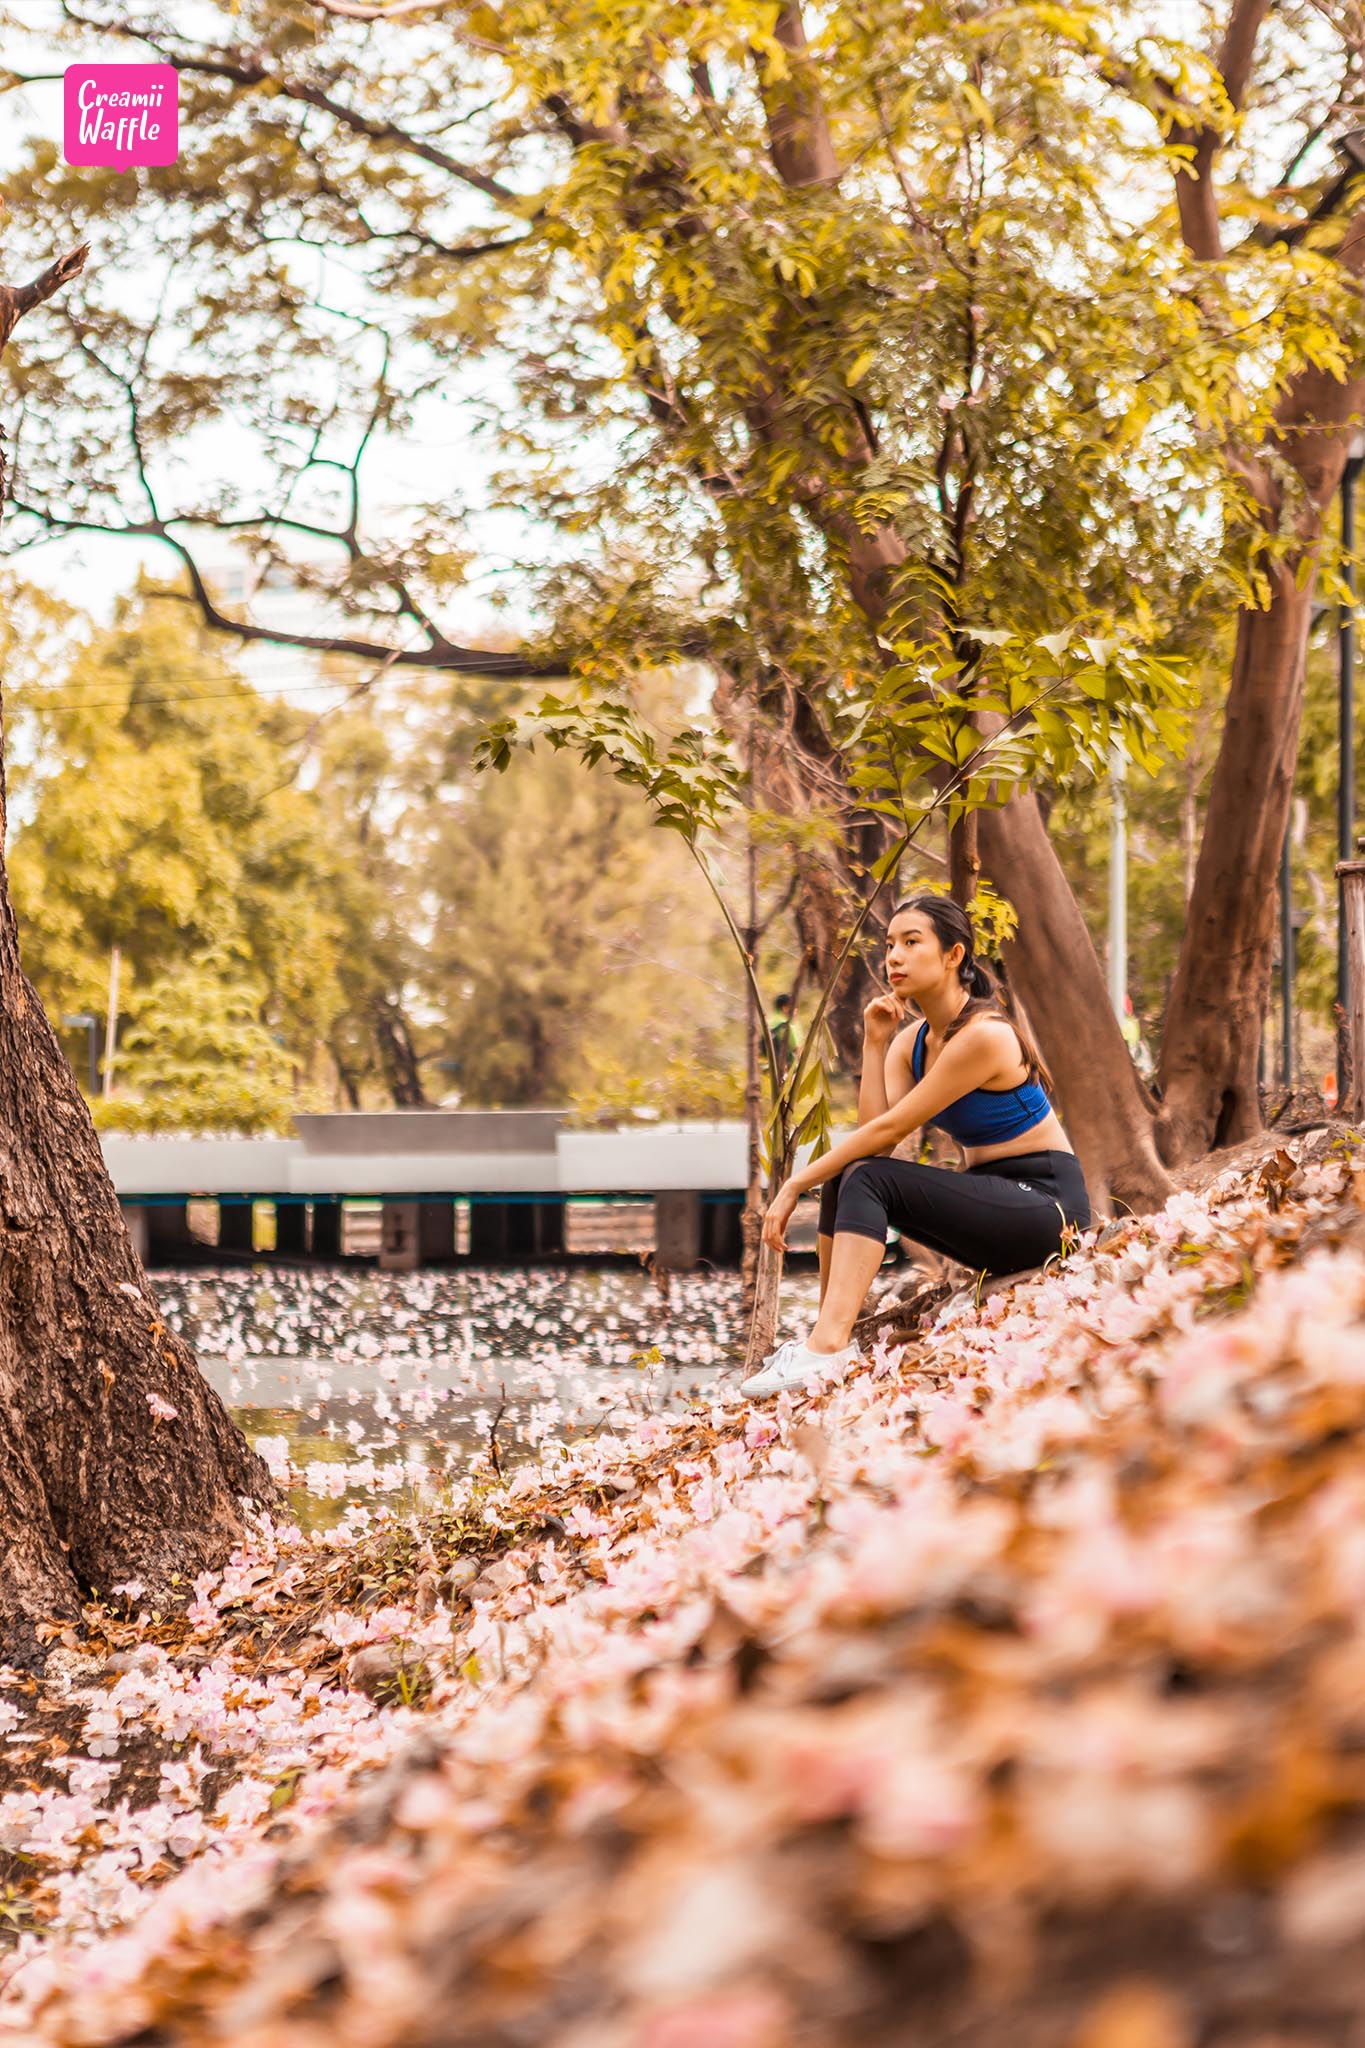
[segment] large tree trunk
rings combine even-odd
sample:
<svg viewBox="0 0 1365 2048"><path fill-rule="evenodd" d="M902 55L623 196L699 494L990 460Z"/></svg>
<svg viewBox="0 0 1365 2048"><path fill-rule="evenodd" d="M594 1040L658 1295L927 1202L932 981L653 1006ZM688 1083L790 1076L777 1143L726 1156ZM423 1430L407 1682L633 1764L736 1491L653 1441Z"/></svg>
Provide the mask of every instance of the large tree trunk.
<svg viewBox="0 0 1365 2048"><path fill-rule="evenodd" d="M1288 469L1301 485L1291 527L1299 547L1268 570L1272 596L1266 610L1239 613L1229 699L1162 1042L1160 1142L1164 1156L1175 1163L1253 1135L1262 1128L1257 1072L1270 975L1276 869L1292 796L1313 581L1326 512L1337 489L1365 392L1358 364L1350 379L1309 363L1288 380L1276 406L1272 453L1229 446L1228 463L1248 484L1268 533L1284 538ZM1176 190L1184 239L1195 264L1219 262L1225 252L1214 166L1226 137L1217 125L1173 127L1171 142L1193 147L1193 157L1176 170ZM1258 35L1269 12L1269 0L1230 0L1218 63L1230 110L1240 109L1249 86ZM1346 277L1365 276L1365 215L1350 203L1356 185L1350 165L1320 201L1324 215L1345 205L1336 259Z"/></svg>
<svg viewBox="0 0 1365 2048"><path fill-rule="evenodd" d="M1171 1187L1155 1146L1150 1105L1114 1016L1093 942L1031 794L1023 794L1000 809L977 814L981 863L998 889L1025 908L1029 942L1011 941L1004 949L1011 987L1016 990L1050 1066L1057 1047L1065 1047L1066 1058L1056 1062L1061 1114L1081 1163L1096 1212L1107 1213L1113 1205L1140 1211L1159 1205Z"/></svg>
<svg viewBox="0 0 1365 2048"><path fill-rule="evenodd" d="M0 1580L0 1660L33 1666L45 1655L35 1624L77 1615L84 1595L139 1580L153 1596L225 1560L244 1531L242 1499L277 1503L277 1488L200 1374L187 1344L169 1332L130 1241L85 1102L35 992L23 974L4 861L0 852L0 1537L6 1565ZM0 290L0 345L21 314L77 274L85 253L80 250L23 292ZM0 847L4 828L3 723L0 718Z"/></svg>
<svg viewBox="0 0 1365 2048"><path fill-rule="evenodd" d="M1277 411L1275 444L1280 463L1296 472L1299 485L1294 529L1300 547L1267 570L1272 594L1265 610L1240 612L1228 701L1162 1045L1160 1142L1164 1157L1175 1163L1253 1135L1262 1128L1257 1073L1270 974L1278 862L1292 798L1315 570L1326 514L1340 483L1350 437L1365 400L1365 377L1341 381L1312 366L1290 380ZM1286 495L1276 470L1259 458L1242 463L1269 532L1281 530ZM1345 270L1359 277L1365 270L1364 216L1352 219L1337 257Z"/></svg>
<svg viewBox="0 0 1365 2048"><path fill-rule="evenodd" d="M1291 569L1280 569L1271 608L1239 616L1232 681L1177 970L1167 1010L1161 1065L1162 1099L1158 1138L1165 1158L1178 1162L1251 1136L1261 1129L1258 1063L1269 986L1276 907L1275 879L1292 797L1302 703L1304 658L1313 586L1299 587Z"/></svg>
<svg viewBox="0 0 1365 2048"><path fill-rule="evenodd" d="M0 1581L0 1656L12 1663L33 1663L41 1653L32 1625L55 1616L75 1616L85 1593L133 1580L164 1594L174 1573L187 1583L200 1569L222 1564L243 1533L242 1496L274 1504L278 1490L202 1376L187 1345L168 1330L130 1241L82 1093L20 963L4 865L0 860L0 1534L6 1561ZM175 1412L158 1420L151 1397Z"/></svg>

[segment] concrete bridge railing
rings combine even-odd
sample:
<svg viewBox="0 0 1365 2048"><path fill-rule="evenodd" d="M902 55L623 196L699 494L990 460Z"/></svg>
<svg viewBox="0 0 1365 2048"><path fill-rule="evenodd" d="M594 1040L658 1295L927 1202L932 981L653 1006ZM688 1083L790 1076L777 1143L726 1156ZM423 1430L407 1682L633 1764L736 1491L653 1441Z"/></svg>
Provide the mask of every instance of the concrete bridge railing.
<svg viewBox="0 0 1365 2048"><path fill-rule="evenodd" d="M394 1269L451 1261L455 1254L455 1203L469 1203L469 1258L524 1260L563 1255L565 1205L577 1199L635 1196L653 1201L655 1254L660 1264L683 1269L705 1258L738 1257L737 1216L747 1177L747 1135L740 1122L635 1124L608 1130L570 1128L565 1113L553 1110L350 1112L298 1118L292 1138L104 1135L103 1153L141 1254L149 1263L172 1262L203 1248L187 1221L190 1201L218 1202L220 1250L250 1253L255 1203L275 1204L277 1255L341 1257L341 1205L349 1200L381 1203L380 1265Z"/></svg>

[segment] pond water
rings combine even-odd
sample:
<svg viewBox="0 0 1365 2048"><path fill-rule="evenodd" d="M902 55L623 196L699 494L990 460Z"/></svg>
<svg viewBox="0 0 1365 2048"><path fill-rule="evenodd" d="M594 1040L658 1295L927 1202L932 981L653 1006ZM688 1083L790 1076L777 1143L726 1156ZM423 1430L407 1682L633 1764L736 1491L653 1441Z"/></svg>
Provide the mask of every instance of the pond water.
<svg viewBox="0 0 1365 2048"><path fill-rule="evenodd" d="M488 1448L493 1429L505 1467L532 1454L545 1438L565 1438L636 1412L680 1407L704 1394L735 1359L741 1284L736 1273L672 1274L666 1300L649 1274L620 1267L428 1270L409 1274L261 1267L157 1273L153 1278L169 1323L194 1345L203 1369L251 1441L290 1488L292 1505L305 1526L327 1526L368 1501L426 1497ZM784 1286L783 1336L808 1328L818 1289L811 1271L790 1273Z"/></svg>

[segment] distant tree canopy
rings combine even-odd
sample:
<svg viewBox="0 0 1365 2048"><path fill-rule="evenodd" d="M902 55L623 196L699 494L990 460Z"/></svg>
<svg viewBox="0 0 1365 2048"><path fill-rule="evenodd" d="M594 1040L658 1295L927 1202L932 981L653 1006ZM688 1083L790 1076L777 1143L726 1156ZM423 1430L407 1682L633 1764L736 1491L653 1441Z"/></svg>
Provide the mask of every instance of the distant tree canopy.
<svg viewBox="0 0 1365 2048"><path fill-rule="evenodd" d="M507 778L477 778L468 759L471 716L452 727L428 688L390 678L383 717L356 702L321 715L258 690L183 603L143 592L120 604L110 627L98 631L36 589L18 589L6 616L25 644L11 648L8 699L16 749L11 870L27 968L53 1015L105 1014L112 947L121 951L117 1092L98 1120L123 1128L282 1128L295 1108L457 1099L474 1104L566 1103L590 1112L736 1113L740 1102L743 1008L710 901L680 849L606 776L584 779L566 759L527 759ZM68 1049L84 1078L83 1037L67 1032Z"/></svg>
<svg viewBox="0 0 1365 2048"><path fill-rule="evenodd" d="M132 1131L187 1130L253 1132L286 1130L299 1101L290 1054L263 1022L264 991L232 946L208 950L180 963L141 992L136 1021L122 1038L117 1064L120 1093L94 1106L97 1127Z"/></svg>
<svg viewBox="0 0 1365 2048"><path fill-rule="evenodd" d="M308 765L310 713L258 693L182 603L138 595L121 603L111 627L93 632L62 671L20 663L9 692L17 755L11 873L27 968L54 1014L104 1013L113 947L121 950L121 1013L135 1032L174 1010L181 977L182 1032L201 1014L211 1044L214 1018L233 1011L248 984L260 1002L260 1022L306 1082L325 1082L331 1046L359 1038L367 1072L381 1068L368 1013L376 1002L400 997L405 964L393 941L387 892L395 878L365 872L355 833L325 782L325 764L311 759L312 788L299 786Z"/></svg>
<svg viewBox="0 0 1365 2048"><path fill-rule="evenodd" d="M538 643L632 675L649 651L732 656L761 630L765 656L822 691L876 658L854 580L888 520L901 546L879 566L945 578L961 617L1057 628L1083 603L1169 622L1220 566L1223 512L1246 550L1247 521L1222 459L1227 410L1264 423L1277 369L1341 346L1332 320L1351 308L1323 254L1245 239L1190 292L1176 220L1165 206L1161 60L1186 70L1191 115L1219 101L1217 73L1190 47L1143 43L1144 20L1108 25L1094 9L1041 6L838 9L807 38L797 12L740 0L709 7L513 4L496 15L460 0L415 21L343 20L290 0L219 0L196 27L161 0L127 0L66 23L59 47L89 41L93 26L180 67L181 161L135 177L67 167L48 142L10 180L12 212L35 234L50 217L92 219L143 262L177 262L181 288L157 315L129 316L115 279L90 283L81 316L101 328L98 352L54 330L51 351L26 365L28 462L13 518L118 527L217 514L217 478L161 463L170 442L226 416L294 486L283 518L265 491L251 544L298 573L301 534L330 536L306 573L418 657L477 672L438 623L482 569L479 514L492 506L535 515L516 567L545 607ZM348 529L369 437L406 425L434 387L457 404L455 489L415 450L409 502ZM1273 117L1291 123L1333 67L1311 42ZM79 508L71 504L65 423L78 388L84 456ZM129 381L146 465L129 462Z"/></svg>
<svg viewBox="0 0 1365 2048"><path fill-rule="evenodd" d="M576 1104L584 1108L739 1114L743 1000L713 907L681 847L663 833L649 834L637 801L602 774L586 775L565 755L518 761L506 777L482 779L442 820L433 844L433 893L439 897L427 974L440 1011L439 1035L454 1066L454 1085L472 1102Z"/></svg>

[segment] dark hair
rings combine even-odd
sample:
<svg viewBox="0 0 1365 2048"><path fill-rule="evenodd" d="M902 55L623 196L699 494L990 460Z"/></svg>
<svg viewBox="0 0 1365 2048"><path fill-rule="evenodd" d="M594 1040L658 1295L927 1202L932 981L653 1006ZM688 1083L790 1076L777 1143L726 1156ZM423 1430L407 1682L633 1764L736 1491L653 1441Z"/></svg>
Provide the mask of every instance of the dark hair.
<svg viewBox="0 0 1365 2048"><path fill-rule="evenodd" d="M901 901L892 911L891 918L912 911L924 916L934 929L944 952L959 944L965 949L957 970L959 980L968 993L968 1000L944 1034L945 1043L977 1015L1000 1015L1014 1031L1029 1079L1038 1082L1051 1097L1053 1081L1031 1033L1016 1011L1008 989L975 954L975 934L970 917L952 897L937 893L924 893Z"/></svg>

